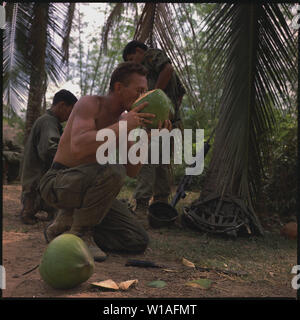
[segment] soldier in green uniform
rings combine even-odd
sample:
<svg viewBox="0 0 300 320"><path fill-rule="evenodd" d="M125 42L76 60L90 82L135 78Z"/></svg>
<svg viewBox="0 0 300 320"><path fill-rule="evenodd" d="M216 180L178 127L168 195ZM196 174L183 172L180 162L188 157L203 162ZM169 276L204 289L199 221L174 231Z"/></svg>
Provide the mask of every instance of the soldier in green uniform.
<svg viewBox="0 0 300 320"><path fill-rule="evenodd" d="M48 204L60 209L53 223L46 228L45 233L46 240L50 241L63 232L74 234L82 238L87 245L94 257L95 261L103 261L106 257L105 251L139 252L146 249L148 242L148 235L128 209L126 205L116 199L124 183L126 175L133 177L137 175L142 163L131 164L128 160L127 164L98 164L96 155L99 147L108 141L96 141L98 132L105 129L116 136L116 146L119 146L119 125L121 113L129 111L122 116L121 121L127 121L127 135L131 130L150 122L155 115L140 111L146 106L145 102L131 111L130 107L139 95L147 90L146 70L142 65L131 62L127 62L118 66L111 75L109 94L102 96L82 96L76 104L63 133L51 169L41 178L40 189L42 197ZM170 130L172 124L167 120L164 124L165 128ZM131 141L126 142L128 149L135 143Z"/></svg>
<svg viewBox="0 0 300 320"><path fill-rule="evenodd" d="M11 182L17 178L19 173L20 165L22 160L23 150L19 145L15 144L12 140L8 139L5 137L3 137L3 150L2 154L3 166L3 183L5 184Z"/></svg>
<svg viewBox="0 0 300 320"><path fill-rule="evenodd" d="M143 43L138 41L133 40L127 44L123 51L123 57L124 61L133 61L137 63L141 63L148 71L147 78L149 90L157 89L161 89L166 93L173 103L175 114L171 115L171 119L173 128L180 128L181 124L179 108L185 91L176 73L173 68L170 60L165 53L165 52L159 49L149 48ZM153 201L157 201L168 202L168 199L171 192L170 182L169 166L160 164L144 164L137 178L137 186L133 196L136 201L136 212L144 213L148 205L150 199L153 195Z"/></svg>
<svg viewBox="0 0 300 320"><path fill-rule="evenodd" d="M35 224L38 220L34 215L41 210L48 212L48 218L53 217L54 213L56 209L50 207L42 201L38 188L41 177L45 174L50 167L54 158L62 132L62 127L61 123L67 121L71 113L73 106L77 102L77 98L68 90L59 90L54 96L51 108L47 110L45 114L38 118L35 122L32 128L25 147L21 178L22 188L22 197L21 201L23 205L21 212L21 221L25 224Z"/></svg>

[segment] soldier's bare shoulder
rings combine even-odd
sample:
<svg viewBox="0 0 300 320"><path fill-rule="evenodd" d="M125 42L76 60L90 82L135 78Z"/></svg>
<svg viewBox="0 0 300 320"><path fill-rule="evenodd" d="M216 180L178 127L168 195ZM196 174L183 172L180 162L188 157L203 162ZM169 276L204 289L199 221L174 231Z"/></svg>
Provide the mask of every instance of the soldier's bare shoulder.
<svg viewBox="0 0 300 320"><path fill-rule="evenodd" d="M106 97L95 95L91 95L89 96L85 96L81 97L75 105L74 108L77 112L83 112L86 114L96 114L100 112L101 110L102 105L104 104L105 98Z"/></svg>

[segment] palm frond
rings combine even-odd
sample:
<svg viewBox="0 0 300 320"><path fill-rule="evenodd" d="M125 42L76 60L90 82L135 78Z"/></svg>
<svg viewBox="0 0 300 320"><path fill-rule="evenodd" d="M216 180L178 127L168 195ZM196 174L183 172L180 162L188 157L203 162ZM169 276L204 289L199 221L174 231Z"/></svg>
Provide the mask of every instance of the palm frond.
<svg viewBox="0 0 300 320"><path fill-rule="evenodd" d="M223 95L221 99L220 114L216 134L213 153L209 171L217 173L217 182L215 192L221 195L225 193L237 195L248 201L250 205L254 202L259 188L260 178L263 173L264 156L269 152L268 137L275 125L274 108L283 110L288 107L288 99L283 101L283 97L289 97L289 84L296 80L295 56L296 52L295 42L285 20L283 13L278 4L227 4L221 6L207 18L208 25L206 46L210 47L215 49L214 61L215 69L219 71L220 79L223 84ZM213 181L207 181L208 186Z"/></svg>
<svg viewBox="0 0 300 320"><path fill-rule="evenodd" d="M157 12L160 8L161 6L157 3L146 3L144 7L140 18L137 24L134 39L148 44L151 47L155 47L154 32L155 25L156 21Z"/></svg>
<svg viewBox="0 0 300 320"><path fill-rule="evenodd" d="M63 58L63 62L67 62L68 64L69 56L69 41L72 24L74 16L75 8L75 3L70 3L68 6L68 10L66 16L65 22L64 24L64 28L63 28L65 31L62 37L63 38L62 49L64 54Z"/></svg>
<svg viewBox="0 0 300 320"><path fill-rule="evenodd" d="M23 107L27 96L29 83L29 79L27 71L28 69L28 64L27 57L28 59L26 40L28 36L30 20L30 16L32 11L32 4L11 3L7 3L6 8L8 14L4 34L3 66L4 78L3 76L4 103L8 105L15 113Z"/></svg>
<svg viewBox="0 0 300 320"><path fill-rule="evenodd" d="M32 70L36 70L36 64L39 57L45 54L45 63L43 72L47 74L51 80L57 82L63 79L65 75L64 65L68 57L68 39L70 31L74 4L60 4L52 3L48 4L43 18L40 22L33 25L35 15L34 10L46 4L24 3L7 3L6 7L7 15L7 21L4 36L3 69L4 73L4 81L3 85L4 93L4 102L10 106L16 112L25 106L28 95L30 84L30 75ZM39 31L42 25L46 26L47 31L45 38L45 33ZM62 43L56 42L59 37L62 39ZM46 51L43 49L45 44Z"/></svg>
<svg viewBox="0 0 300 320"><path fill-rule="evenodd" d="M46 71L51 80L57 84L65 78L65 74L66 70L65 68L68 61L68 46L69 38L74 12L74 4L70 5L63 3L49 3L49 9L47 34L46 61L45 65ZM61 41L59 43L57 40L57 35Z"/></svg>
<svg viewBox="0 0 300 320"><path fill-rule="evenodd" d="M115 26L117 26L120 21L122 14L123 8L124 10L125 3L116 3L114 7L107 19L102 31L102 35L101 36L102 40L102 44L100 49L101 51L103 47L103 52L106 53L107 51L107 44L109 33L113 31Z"/></svg>

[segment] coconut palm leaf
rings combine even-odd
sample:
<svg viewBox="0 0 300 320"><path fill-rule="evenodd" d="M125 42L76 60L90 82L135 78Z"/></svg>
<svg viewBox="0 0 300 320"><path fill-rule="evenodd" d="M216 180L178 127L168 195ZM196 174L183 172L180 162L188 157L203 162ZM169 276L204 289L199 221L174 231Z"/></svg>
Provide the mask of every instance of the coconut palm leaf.
<svg viewBox="0 0 300 320"><path fill-rule="evenodd" d="M69 56L69 42L70 34L72 26L75 10L75 3L70 3L67 10L66 17L64 24L63 30L65 30L65 31L62 37L63 38L62 47L64 54L63 58L63 62L67 62L68 64Z"/></svg>
<svg viewBox="0 0 300 320"><path fill-rule="evenodd" d="M105 24L102 30L102 37L101 35L102 40L102 44L100 48L101 51L102 49L104 53L107 53L107 43L109 34L114 31L114 30L118 25L121 19L123 10L125 5L127 4L123 3L117 3L113 8L107 19Z"/></svg>
<svg viewBox="0 0 300 320"><path fill-rule="evenodd" d="M64 3L49 3L49 11L47 25L47 34L46 59L45 68L47 74L53 82L57 83L65 78L66 66L68 62L68 46L70 33L74 14L75 7L74 3L70 4ZM59 40L55 39L58 38Z"/></svg>
<svg viewBox="0 0 300 320"><path fill-rule="evenodd" d="M74 9L74 4L60 3L39 4L33 3L6 3L7 21L4 37L4 61L3 65L4 77L4 103L8 104L15 112L19 111L24 105L26 101L32 81L32 72L37 72L41 74L43 78L43 83L47 82L47 78L56 83L64 78L65 74L65 67L68 57L68 41Z"/></svg>
<svg viewBox="0 0 300 320"><path fill-rule="evenodd" d="M216 70L223 88L223 95L221 99L219 121L217 127L213 153L203 196L212 191L220 195L229 194L242 197L251 207L254 203L259 189L260 179L263 173L264 156L269 152L268 138L275 125L274 108L282 110L289 107L289 84L296 81L296 42L291 33L284 15L287 11L287 5L269 4L236 4L223 4L207 18L207 41L204 45L215 49L214 62Z"/></svg>
<svg viewBox="0 0 300 320"><path fill-rule="evenodd" d="M159 3L146 3L144 7L140 18L137 24L135 33L134 38L135 39L144 43L147 43L150 47L154 47L156 46L154 36L154 29L155 27L157 14L159 14L159 9L160 11L161 7Z"/></svg>
<svg viewBox="0 0 300 320"><path fill-rule="evenodd" d="M15 112L21 109L25 102L28 93L29 81L28 74L26 71L28 67L26 56L26 40L28 36L29 29L28 28L29 24L28 23L32 7L32 4L28 3L24 4L16 3L6 3L6 25L4 31L3 65L4 76L3 77L4 99L4 103Z"/></svg>

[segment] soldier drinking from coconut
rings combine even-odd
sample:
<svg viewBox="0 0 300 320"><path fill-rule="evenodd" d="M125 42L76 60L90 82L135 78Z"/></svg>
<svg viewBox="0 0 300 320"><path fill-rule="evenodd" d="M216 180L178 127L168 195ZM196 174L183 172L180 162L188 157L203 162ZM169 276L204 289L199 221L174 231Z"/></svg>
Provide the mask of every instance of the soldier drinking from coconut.
<svg viewBox="0 0 300 320"><path fill-rule="evenodd" d="M51 108L44 114L36 120L32 128L26 143L24 154L21 178L22 188L22 194L21 201L23 205L21 212L21 221L25 224L34 224L38 222L36 213L40 211L47 211L49 220L53 219L55 208L49 207L42 199L39 193L38 187L41 177L47 172L51 165L57 149L59 141L63 131L61 123L67 121L74 105L78 100L69 90L59 90L54 96Z"/></svg>
<svg viewBox="0 0 300 320"><path fill-rule="evenodd" d="M106 141L96 141L97 132L102 129L110 129L115 133L118 147L120 115L126 110L122 117L127 123L127 133L133 129L151 122L155 114L141 112L147 103L143 103L131 110L131 106L140 95L147 90L146 70L142 65L131 62L125 62L117 67L111 75L109 93L105 96L83 96L75 105L62 136L51 168L43 177L40 184L41 195L47 203L59 209L58 213L53 223L46 228L45 233L46 240L50 241L63 232L74 234L82 238L86 243L96 261L102 261L107 257L103 251L141 252L145 250L149 241L147 233L138 223L125 204L116 199L124 183L125 176L135 177L141 168L141 163L135 164L108 164L101 165L97 162L96 155L97 149ZM164 128L171 129L171 122L167 119L164 123ZM127 149L131 147L134 142L128 142Z"/></svg>
<svg viewBox="0 0 300 320"><path fill-rule="evenodd" d="M149 90L158 89L162 89L172 101L175 110L175 114L170 116L173 128L180 128L181 124L179 112L179 108L185 91L180 81L173 68L170 60L165 53L165 52L159 49L149 48L144 43L134 40L126 45L123 51L123 57L124 61L133 61L137 63L141 63L148 71L147 78L148 88ZM171 182L169 171L169 165L161 164L144 164L139 173L137 180L137 186L133 195L136 203L136 213L142 214L145 213L149 203L149 201L153 196L153 201L161 201L167 203L171 190L170 186Z"/></svg>

